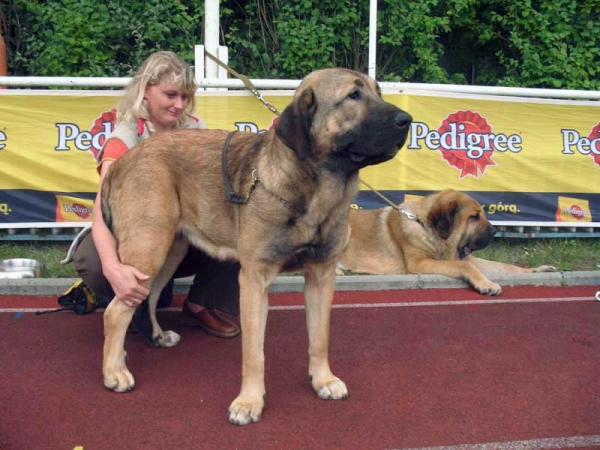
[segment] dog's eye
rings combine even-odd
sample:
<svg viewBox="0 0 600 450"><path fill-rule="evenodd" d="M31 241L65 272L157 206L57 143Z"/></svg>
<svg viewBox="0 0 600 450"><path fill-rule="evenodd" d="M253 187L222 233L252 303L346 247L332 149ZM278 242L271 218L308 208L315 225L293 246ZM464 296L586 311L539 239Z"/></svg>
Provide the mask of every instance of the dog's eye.
<svg viewBox="0 0 600 450"><path fill-rule="evenodd" d="M348 99L349 98L353 100L358 100L360 97L360 91L357 89L353 91L348 95Z"/></svg>
<svg viewBox="0 0 600 450"><path fill-rule="evenodd" d="M473 215L469 218L474 221L481 219L480 218L480 213L477 213Z"/></svg>

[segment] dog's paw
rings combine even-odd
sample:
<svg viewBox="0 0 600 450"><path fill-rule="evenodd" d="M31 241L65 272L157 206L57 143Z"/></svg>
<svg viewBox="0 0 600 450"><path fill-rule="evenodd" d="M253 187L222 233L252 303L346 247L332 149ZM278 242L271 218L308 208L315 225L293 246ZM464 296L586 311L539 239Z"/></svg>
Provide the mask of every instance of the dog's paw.
<svg viewBox="0 0 600 450"><path fill-rule="evenodd" d="M326 380L320 381L311 378L311 383L313 388L317 394L319 398L324 399L330 399L334 400L343 399L348 397L348 391L346 386L344 382L338 378L334 376Z"/></svg>
<svg viewBox="0 0 600 450"><path fill-rule="evenodd" d="M475 290L482 294L487 295L496 296L501 294L502 290L501 286L489 280L488 279L485 283L481 283L474 285Z"/></svg>
<svg viewBox="0 0 600 450"><path fill-rule="evenodd" d="M104 383L105 387L116 392L122 393L123 392L127 392L131 390L135 387L135 381L133 376L129 370L125 367L118 369L103 369L103 373Z"/></svg>
<svg viewBox="0 0 600 450"><path fill-rule="evenodd" d="M229 408L229 422L238 425L246 425L260 421L262 412L264 405L264 400L262 397L255 399L237 397L232 403Z"/></svg>
<svg viewBox="0 0 600 450"><path fill-rule="evenodd" d="M173 331L165 331L154 337L154 343L156 347L167 348L173 347L177 345L181 340L181 336Z"/></svg>
<svg viewBox="0 0 600 450"><path fill-rule="evenodd" d="M557 270L557 268L553 266L544 265L533 269L533 272L556 272Z"/></svg>

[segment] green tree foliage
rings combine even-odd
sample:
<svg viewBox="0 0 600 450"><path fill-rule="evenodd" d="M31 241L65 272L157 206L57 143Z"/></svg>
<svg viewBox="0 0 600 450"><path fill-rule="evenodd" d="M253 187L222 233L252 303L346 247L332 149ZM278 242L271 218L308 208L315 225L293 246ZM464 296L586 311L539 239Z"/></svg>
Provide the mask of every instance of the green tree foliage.
<svg viewBox="0 0 600 450"><path fill-rule="evenodd" d="M392 81L494 85L578 89L600 89L600 0L443 0L380 0L378 19L377 78ZM3 33L9 50L8 60L10 73L16 75L91 76L128 76L152 50L171 49L192 62L194 45L203 42L203 3L196 0L6 0L1 3ZM249 0L245 2L221 0L221 44L229 47L231 66L253 78L301 78L315 68L338 66L367 71L369 0Z"/></svg>
<svg viewBox="0 0 600 450"><path fill-rule="evenodd" d="M317 3L311 0L292 1L264 0L257 0L246 3L245 7L232 8L222 26L226 29L225 41L235 53L232 63L237 65L239 69L253 76L298 79L316 68L333 67L345 67L365 71L368 54L368 1L336 0L323 0Z"/></svg>
<svg viewBox="0 0 600 450"><path fill-rule="evenodd" d="M11 0L2 3L2 27L9 51L8 60L11 73L17 75L56 76L130 76L149 53L156 50L169 49L177 52L189 61L193 59L193 43L201 27L202 6L197 2L164 1L156 0L114 0L110 1L90 0Z"/></svg>
<svg viewBox="0 0 600 450"><path fill-rule="evenodd" d="M549 0L539 1L525 0L518 2L493 0L485 2L485 6L477 11L477 40L473 39L475 45L492 50L487 57L481 58L485 65L480 77L481 83L493 83L506 86L517 85L527 87L541 87L575 89L600 89L599 69L600 57L600 0ZM500 71L493 70L495 66L500 66Z"/></svg>

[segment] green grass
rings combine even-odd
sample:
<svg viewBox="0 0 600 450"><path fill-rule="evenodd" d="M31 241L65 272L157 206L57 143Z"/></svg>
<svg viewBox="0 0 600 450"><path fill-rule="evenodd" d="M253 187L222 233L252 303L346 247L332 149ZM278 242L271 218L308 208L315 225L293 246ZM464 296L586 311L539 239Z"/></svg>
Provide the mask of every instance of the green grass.
<svg viewBox="0 0 600 450"><path fill-rule="evenodd" d="M600 263L600 239L592 238L579 239L496 239L485 249L475 252L476 256L486 259L509 263L524 267L534 267L542 265L553 265L562 271L581 270L597 270ZM28 258L40 261L44 266L43 277L53 278L78 277L72 264L61 265L59 261L65 258L70 242L0 242L0 260L14 258Z"/></svg>
<svg viewBox="0 0 600 450"><path fill-rule="evenodd" d="M52 278L66 278L77 277L77 274L72 264L65 265L61 265L60 261L66 257L67 251L70 246L70 242L31 242L0 242L0 260L15 258L23 258L34 259L42 263L44 267L42 274L43 277Z"/></svg>
<svg viewBox="0 0 600 450"><path fill-rule="evenodd" d="M534 267L542 265L552 265L561 271L584 270L597 270L600 263L600 239L593 238L571 239L561 239L555 238L551 239L495 239L490 246L474 253L480 258L509 263L524 267Z"/></svg>

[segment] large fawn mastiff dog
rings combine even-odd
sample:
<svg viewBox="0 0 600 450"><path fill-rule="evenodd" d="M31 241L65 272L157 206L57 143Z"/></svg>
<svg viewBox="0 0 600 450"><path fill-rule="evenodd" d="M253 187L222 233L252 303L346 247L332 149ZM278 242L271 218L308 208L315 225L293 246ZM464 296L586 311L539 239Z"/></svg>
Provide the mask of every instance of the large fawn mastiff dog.
<svg viewBox="0 0 600 450"><path fill-rule="evenodd" d="M112 165L104 180L101 193L103 218L115 236L121 261L137 268L152 277L144 284L151 288L149 299L153 344L161 348L178 345L181 336L172 331L163 331L156 320L155 309L158 296L191 244L220 259L239 259L241 266L239 279L243 358L241 391L229 408L229 422L241 425L259 421L264 405L264 341L268 307L268 291L278 272L290 269L303 270L305 278L305 299L309 341L309 374L313 388L322 399L341 399L347 396L347 386L331 372L328 360L329 319L335 283L336 264L347 242L350 204L357 193L358 169L392 159L405 142L412 119L410 115L382 99L377 83L363 74L346 69L325 69L310 74L302 81L291 103L283 112L274 128L263 134L241 133L229 134L220 130L183 130L157 134L130 151ZM125 364L124 337L135 310L114 298L104 313L105 336L103 370L105 387L118 392L130 391L135 380Z"/></svg>
<svg viewBox="0 0 600 450"><path fill-rule="evenodd" d="M390 207L372 210L352 210L350 214L351 236L347 247L340 260L340 269L356 272L378 274L440 274L467 281L477 292L488 295L500 295L501 287L487 277L495 278L517 273L556 271L554 266L542 266L535 268L522 268L514 265L476 258L471 252L485 247L491 242L496 230L486 218L483 208L475 199L464 193L455 190L447 189L427 196L418 200L401 204L397 210Z"/></svg>

